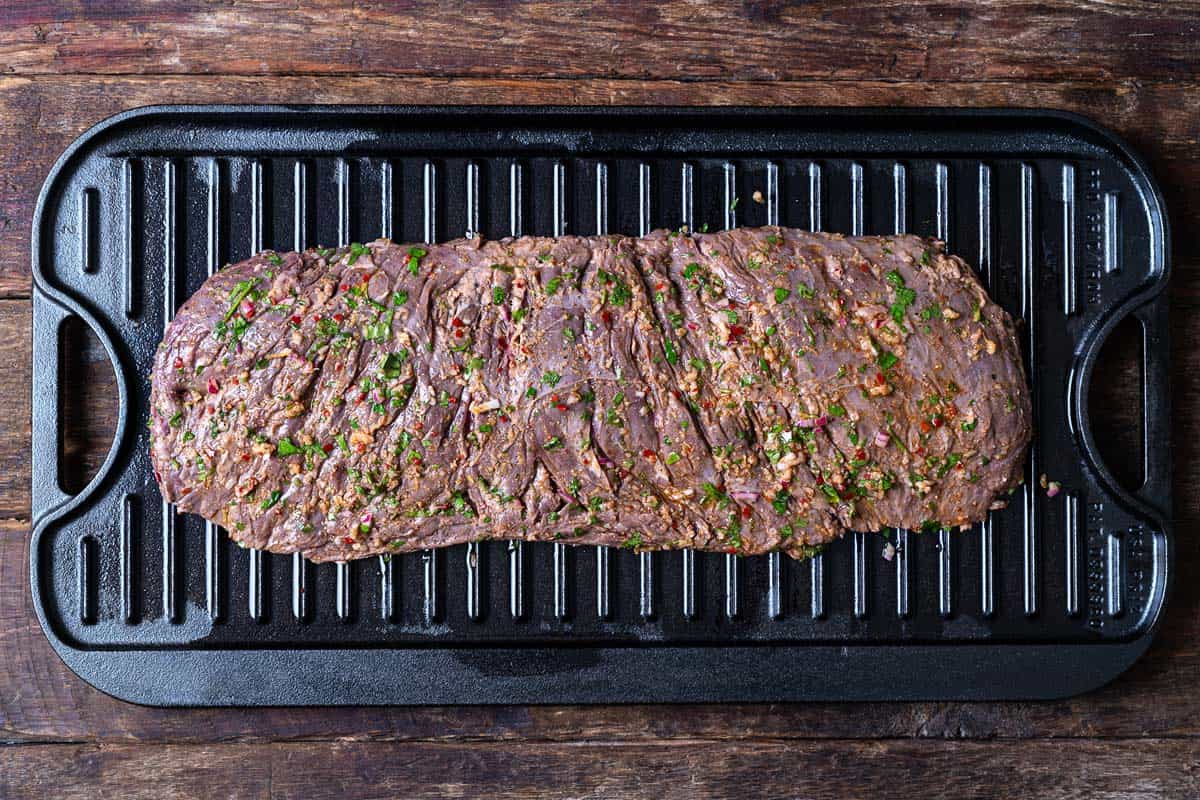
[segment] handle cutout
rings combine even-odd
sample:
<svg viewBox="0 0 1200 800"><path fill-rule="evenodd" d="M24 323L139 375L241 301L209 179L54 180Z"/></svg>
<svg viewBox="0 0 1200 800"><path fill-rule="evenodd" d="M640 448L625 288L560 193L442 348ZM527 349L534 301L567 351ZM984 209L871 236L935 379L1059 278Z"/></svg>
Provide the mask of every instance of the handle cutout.
<svg viewBox="0 0 1200 800"><path fill-rule="evenodd" d="M65 318L59 328L58 399L61 423L59 436L58 483L63 492L73 496L79 493L95 477L108 454L116 431L119 412L119 395L115 373L107 353L98 337L81 318L71 315Z"/></svg>
<svg viewBox="0 0 1200 800"><path fill-rule="evenodd" d="M1145 457L1145 369L1143 355L1146 344L1143 323L1134 315L1129 315L1112 330L1095 361L1088 398L1088 409L1094 440L1104 463L1120 486L1131 493L1137 492L1146 482Z"/></svg>

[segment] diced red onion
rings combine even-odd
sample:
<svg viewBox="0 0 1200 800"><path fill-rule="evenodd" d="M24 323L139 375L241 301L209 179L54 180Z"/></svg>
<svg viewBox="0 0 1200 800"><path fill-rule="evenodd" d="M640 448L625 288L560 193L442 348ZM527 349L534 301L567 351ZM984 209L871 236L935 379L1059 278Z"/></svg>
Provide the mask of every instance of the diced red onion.
<svg viewBox="0 0 1200 800"><path fill-rule="evenodd" d="M210 378L207 383L207 389L210 394L217 394L219 390L219 386L218 382L214 379Z"/></svg>
<svg viewBox="0 0 1200 800"><path fill-rule="evenodd" d="M1047 496L1052 498L1059 494L1062 488L1061 483L1057 481L1050 481L1047 487Z"/></svg>
<svg viewBox="0 0 1200 800"><path fill-rule="evenodd" d="M803 418L796 421L797 427L809 429L809 428L813 428L816 423L816 420L811 418Z"/></svg>
<svg viewBox="0 0 1200 800"><path fill-rule="evenodd" d="M371 525L373 521L373 512L366 512L360 517L360 522L365 525Z"/></svg>
<svg viewBox="0 0 1200 800"><path fill-rule="evenodd" d="M881 430L876 433L874 440L874 444L879 447L886 447L890 440L890 435L885 431Z"/></svg>
<svg viewBox="0 0 1200 800"><path fill-rule="evenodd" d="M760 492L749 490L736 490L730 492L730 497L735 500L740 502L751 503L756 502L760 496Z"/></svg>

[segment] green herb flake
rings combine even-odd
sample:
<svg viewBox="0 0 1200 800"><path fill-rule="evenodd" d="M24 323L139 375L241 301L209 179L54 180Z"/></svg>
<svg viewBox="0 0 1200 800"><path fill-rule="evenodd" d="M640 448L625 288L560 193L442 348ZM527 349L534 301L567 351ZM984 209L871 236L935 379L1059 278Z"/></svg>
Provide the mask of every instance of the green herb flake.
<svg viewBox="0 0 1200 800"><path fill-rule="evenodd" d="M281 490L273 490L267 498L260 505L261 510L268 510L278 504L282 496Z"/></svg>
<svg viewBox="0 0 1200 800"><path fill-rule="evenodd" d="M774 289L774 299L777 304L783 303L791 296L791 292L788 288L778 287Z"/></svg>

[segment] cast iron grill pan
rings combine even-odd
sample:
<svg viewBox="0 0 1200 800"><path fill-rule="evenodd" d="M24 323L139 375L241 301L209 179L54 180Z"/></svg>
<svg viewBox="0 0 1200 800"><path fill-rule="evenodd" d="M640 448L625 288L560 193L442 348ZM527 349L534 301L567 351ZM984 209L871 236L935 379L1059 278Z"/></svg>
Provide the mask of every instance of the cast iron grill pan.
<svg viewBox="0 0 1200 800"><path fill-rule="evenodd" d="M82 678L120 698L157 705L576 702L1049 697L1077 693L1112 679L1148 646L1163 608L1172 564L1166 325L1167 232L1160 194L1139 158L1113 137L1076 116L1027 111L470 108L202 107L147 108L115 116L79 138L56 164L43 189L33 227L34 302L32 587L38 615L54 648ZM765 223L866 235L909 231L941 238L979 270L994 299L1017 318L1034 394L1035 436L1025 482L1006 507L969 532L894 533L895 559L883 559L883 535L851 533L811 561L680 552L641 555L605 548L487 542L413 555L326 565L239 548L217 527L163 504L149 467L146 420L152 354L177 306L215 270L267 247L284 250L371 240L432 241L467 235L641 233L660 227L724 228ZM91 326L113 363L121 408L113 447L95 479L73 497L60 489L60 329L73 316ZM1135 493L1120 488L1098 456L1087 415L1087 388L1106 374L1096 355L1113 326L1132 314L1144 338L1141 417L1145 482ZM1036 485L1043 472L1065 488L1053 499Z"/></svg>

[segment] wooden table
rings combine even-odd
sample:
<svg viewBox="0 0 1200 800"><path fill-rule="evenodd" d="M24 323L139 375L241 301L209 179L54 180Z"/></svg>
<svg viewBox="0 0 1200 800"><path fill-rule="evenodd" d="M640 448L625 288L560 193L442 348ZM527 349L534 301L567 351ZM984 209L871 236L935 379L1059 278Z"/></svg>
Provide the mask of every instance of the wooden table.
<svg viewBox="0 0 1200 800"><path fill-rule="evenodd" d="M0 427L0 797L219 797L479 796L569 796L1030 797L1200 797L1200 539L1194 535L1200 490L1200 356L1200 218L1200 3L975 2L922 8L890 0L841 3L615 3L566 7L544 2L465 5L428 2L401 12L384 3L222 3L82 4L11 0L0 6L0 376L7 404ZM926 703L843 705L170 710L135 707L109 698L74 678L48 647L31 609L28 584L30 377L29 230L36 194L53 159L85 128L117 111L146 104L187 102L509 103L1033 106L1078 111L1116 129L1148 157L1171 210L1175 275L1171 286L1180 578L1162 632L1148 655L1115 683L1085 697L1050 703ZM101 399L70 422L69 448L92 469L108 447L112 402ZM1125 415L1138 404L1127 363L1102 398L1119 462ZM70 365L77 387L104 378L105 366L82 352ZM1136 357L1136 343L1124 342L1112 358Z"/></svg>

